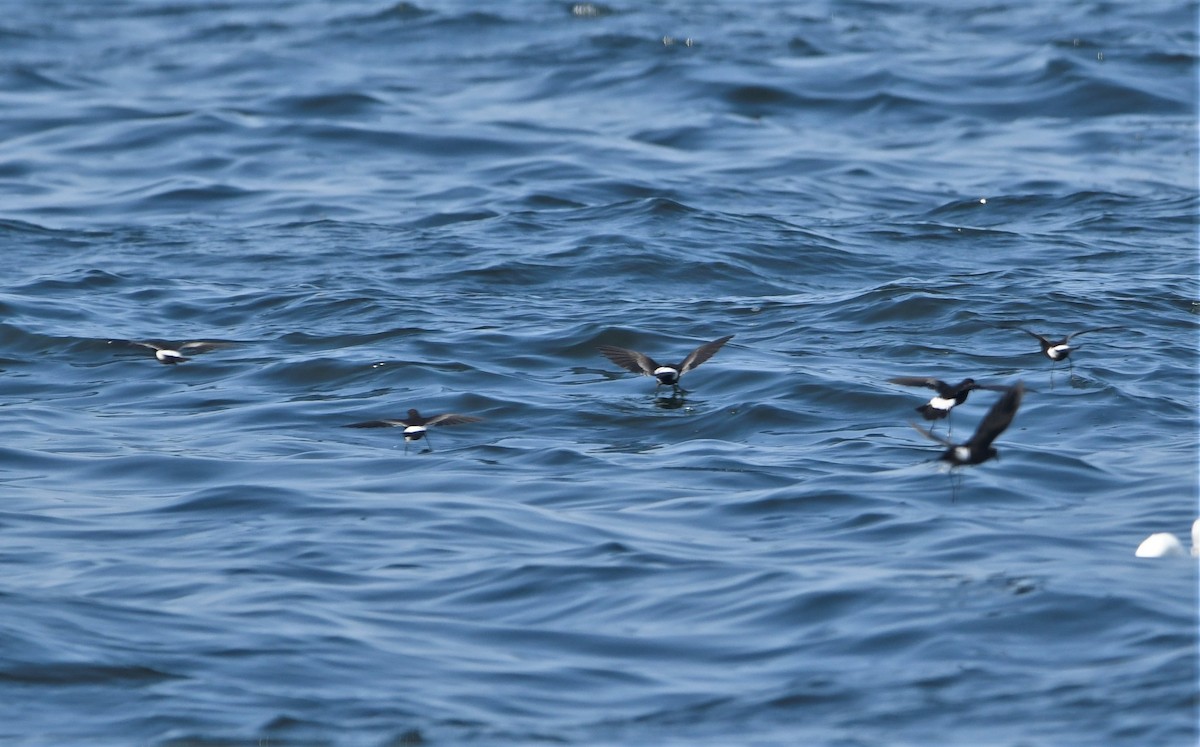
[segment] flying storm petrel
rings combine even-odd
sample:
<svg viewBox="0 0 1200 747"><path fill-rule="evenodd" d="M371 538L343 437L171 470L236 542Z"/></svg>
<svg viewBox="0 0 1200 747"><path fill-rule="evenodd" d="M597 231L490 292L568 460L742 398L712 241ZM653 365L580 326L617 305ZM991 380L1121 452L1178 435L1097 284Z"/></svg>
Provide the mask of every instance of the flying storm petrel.
<svg viewBox="0 0 1200 747"><path fill-rule="evenodd" d="M427 417L422 416L416 409L409 409L405 419L387 419L367 421L350 424L344 427L359 428L402 427L406 450L410 442L418 441L425 437L428 443L427 430L429 426L452 425L479 422L483 419L478 417L453 413L445 413Z"/></svg>
<svg viewBox="0 0 1200 747"><path fill-rule="evenodd" d="M599 346L598 350L613 363L634 373L654 377L657 381L656 390L663 385L670 385L677 394L680 390L679 381L682 376L711 358L718 350L735 335L729 335L700 346L687 355L681 363L674 365L663 365L656 362L648 356L639 352L614 346Z"/></svg>

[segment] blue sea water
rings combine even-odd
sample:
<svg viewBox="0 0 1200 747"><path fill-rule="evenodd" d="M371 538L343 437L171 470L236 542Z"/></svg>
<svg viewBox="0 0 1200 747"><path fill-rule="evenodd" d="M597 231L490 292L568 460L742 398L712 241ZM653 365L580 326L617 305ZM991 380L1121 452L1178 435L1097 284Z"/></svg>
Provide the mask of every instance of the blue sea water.
<svg viewBox="0 0 1200 747"><path fill-rule="evenodd" d="M1198 510L1197 2L668 1L653 3L130 0L3 2L0 69L0 498L0 745L1196 745L1198 737L1197 563L1191 558L1135 559L1134 548L1152 531L1186 536ZM887 383L907 374L1028 387L996 460L950 473L936 462L942 448L908 426L930 391ZM697 345L733 333L733 341L686 379L677 399L603 359L597 345L624 345L674 363ZM398 429L345 430L354 421L402 417L409 408L481 416L406 447ZM231 341L176 367L115 340ZM1021 327L1054 337L1087 329L1070 364L1051 364ZM953 437L965 440L998 396L983 390L953 412Z"/></svg>

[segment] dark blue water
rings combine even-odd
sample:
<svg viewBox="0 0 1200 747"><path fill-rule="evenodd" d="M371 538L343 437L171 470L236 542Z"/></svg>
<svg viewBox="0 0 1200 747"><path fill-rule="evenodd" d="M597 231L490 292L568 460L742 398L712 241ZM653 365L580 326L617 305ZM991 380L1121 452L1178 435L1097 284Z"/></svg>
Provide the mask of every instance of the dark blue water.
<svg viewBox="0 0 1200 747"><path fill-rule="evenodd" d="M1197 509L1197 3L683 2L216 2L200 0L86 2L3 3L0 70L0 532L0 743L15 745L1195 745L1197 738L1197 564L1189 558L1135 559L1135 547L1150 532L1187 533ZM935 462L942 449L908 426L930 392L887 383L901 374L1024 384L1029 390L993 461L949 473ZM727 333L735 339L683 381L688 394L674 399L598 355L597 345L631 346L668 363ZM346 430L348 422L403 416L409 407L483 417L407 447L398 429ZM111 339L236 342L173 367ZM1021 327L1056 336L1091 328L1069 363L1051 364ZM953 412L953 437L965 440L999 396L985 390Z"/></svg>

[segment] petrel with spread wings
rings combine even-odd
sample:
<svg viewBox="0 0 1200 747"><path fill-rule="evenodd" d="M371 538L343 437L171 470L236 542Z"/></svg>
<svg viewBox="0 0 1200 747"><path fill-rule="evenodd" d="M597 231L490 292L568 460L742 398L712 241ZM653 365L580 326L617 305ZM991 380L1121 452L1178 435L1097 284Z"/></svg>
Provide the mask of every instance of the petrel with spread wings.
<svg viewBox="0 0 1200 747"><path fill-rule="evenodd" d="M931 377L895 377L888 382L906 386L916 386L930 388L938 393L925 404L914 408L927 420L939 420L947 417L953 408L964 403L971 391L982 390L1006 391L1008 387L980 384L968 377L956 385L951 385L941 380Z"/></svg>
<svg viewBox="0 0 1200 747"><path fill-rule="evenodd" d="M729 335L700 346L687 355L681 363L673 365L659 364L645 354L633 350L607 345L598 347L599 352L617 365L637 374L654 377L657 381L656 390L663 385L670 385L677 394L680 390L679 381L682 376L711 358L714 354L735 335Z"/></svg>
<svg viewBox="0 0 1200 747"><path fill-rule="evenodd" d="M1041 348L1041 352L1047 356L1051 361L1057 362L1069 358L1070 354L1081 346L1070 346L1071 339L1083 334L1114 329L1116 327L1102 327L1083 330L1069 334L1059 340L1051 340L1027 329L1019 328L1025 333L1037 339Z"/></svg>
<svg viewBox="0 0 1200 747"><path fill-rule="evenodd" d="M196 354L230 346L234 343L215 341L190 341L178 343L174 343L158 340L148 340L144 341L132 340L110 340L109 344L117 344L147 348L153 350L155 358L161 363L168 365L173 365L192 360L183 353Z"/></svg>
<svg viewBox="0 0 1200 747"><path fill-rule="evenodd" d="M463 424L482 421L480 417L450 413L445 413L427 417L421 415L417 409L409 409L407 415L404 419L387 419L367 421L350 424L344 427L359 428L402 427L406 450L409 443L425 438L428 444L427 432L428 427L434 426Z"/></svg>

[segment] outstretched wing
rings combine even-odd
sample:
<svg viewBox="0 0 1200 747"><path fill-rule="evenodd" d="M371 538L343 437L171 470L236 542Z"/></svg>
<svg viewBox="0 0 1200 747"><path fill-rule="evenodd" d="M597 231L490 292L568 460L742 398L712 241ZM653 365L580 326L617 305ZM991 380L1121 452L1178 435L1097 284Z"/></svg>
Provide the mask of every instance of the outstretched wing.
<svg viewBox="0 0 1200 747"><path fill-rule="evenodd" d="M953 442L945 438L939 436L909 420L909 424L920 433L930 440L937 442L945 446L950 447L956 446Z"/></svg>
<svg viewBox="0 0 1200 747"><path fill-rule="evenodd" d="M436 425L455 425L475 422L479 422L483 419L478 417L453 413L446 413L429 417L424 424L429 426Z"/></svg>
<svg viewBox="0 0 1200 747"><path fill-rule="evenodd" d="M1119 327L1111 326L1104 327L1087 329L1072 333L1068 335L1064 339L1064 341L1070 341L1073 337L1087 333L1105 331L1119 329Z"/></svg>
<svg viewBox="0 0 1200 747"><path fill-rule="evenodd" d="M369 428L392 427L406 426L409 424L402 420L375 420L371 421L367 421L350 424L343 426L350 428Z"/></svg>
<svg viewBox="0 0 1200 747"><path fill-rule="evenodd" d="M185 350L198 353L207 352L213 350L232 346L233 343L214 341L189 341L180 344L177 349L181 351Z"/></svg>
<svg viewBox="0 0 1200 747"><path fill-rule="evenodd" d="M654 370L659 368L658 364L646 355L629 349L606 345L598 347L599 352L617 365L632 372L642 375L653 375Z"/></svg>
<svg viewBox="0 0 1200 747"><path fill-rule="evenodd" d="M967 444L977 449L986 449L1002 433L1009 427L1020 405L1025 390L1022 382L1017 382L992 406Z"/></svg>
<svg viewBox="0 0 1200 747"><path fill-rule="evenodd" d="M1048 339L1027 329L1021 328L1019 329L1029 335L1037 339L1044 348L1052 347L1053 343L1048 340Z"/></svg>
<svg viewBox="0 0 1200 747"><path fill-rule="evenodd" d="M681 364L679 371L681 375L699 366L710 358L725 344L735 335L729 335L722 338L703 344L690 353Z"/></svg>
<svg viewBox="0 0 1200 747"><path fill-rule="evenodd" d="M146 348L154 350L160 350L165 349L170 346L157 342L151 341L144 341L124 339L109 339L108 344L125 346L126 347L137 347Z"/></svg>
<svg viewBox="0 0 1200 747"><path fill-rule="evenodd" d="M948 385L944 382L935 378L929 377L896 377L888 380L891 383L907 386L924 387L936 390L940 395L945 396Z"/></svg>

